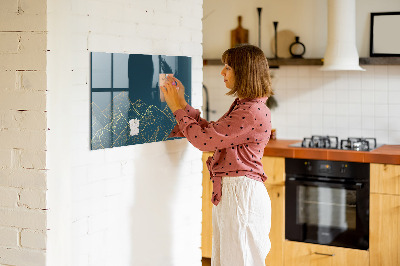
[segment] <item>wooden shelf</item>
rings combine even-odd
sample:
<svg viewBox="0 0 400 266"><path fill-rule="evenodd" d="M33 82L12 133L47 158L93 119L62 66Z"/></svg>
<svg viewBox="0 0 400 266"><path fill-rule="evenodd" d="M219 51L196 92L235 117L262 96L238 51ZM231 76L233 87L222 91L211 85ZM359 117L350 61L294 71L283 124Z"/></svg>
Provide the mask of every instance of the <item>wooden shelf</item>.
<svg viewBox="0 0 400 266"><path fill-rule="evenodd" d="M277 58L279 59L272 58L268 58L268 62L270 67L278 67L281 65L322 65L322 59L320 58ZM222 63L220 59L204 59L203 61L203 65L222 65Z"/></svg>
<svg viewBox="0 0 400 266"><path fill-rule="evenodd" d="M268 60L270 68L276 68L280 66L299 65L323 65L323 58L279 58L277 59L273 58L269 58ZM400 57L368 57L359 59L360 65L400 65ZM222 65L221 59L203 59L203 66L210 65Z"/></svg>
<svg viewBox="0 0 400 266"><path fill-rule="evenodd" d="M360 65L400 65L400 57L368 57L366 58L360 58L359 63L360 61Z"/></svg>
<svg viewBox="0 0 400 266"><path fill-rule="evenodd" d="M282 65L323 65L322 59L320 58L279 58L277 59L273 58L269 58L268 60L270 67L278 67Z"/></svg>

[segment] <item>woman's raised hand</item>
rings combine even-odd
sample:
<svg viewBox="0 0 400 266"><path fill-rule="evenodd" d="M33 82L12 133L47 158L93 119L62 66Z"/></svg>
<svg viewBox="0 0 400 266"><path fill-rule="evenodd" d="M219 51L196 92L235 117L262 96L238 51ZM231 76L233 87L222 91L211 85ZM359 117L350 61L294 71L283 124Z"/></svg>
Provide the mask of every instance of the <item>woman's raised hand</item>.
<svg viewBox="0 0 400 266"><path fill-rule="evenodd" d="M184 87L180 81L178 79L171 77L168 76L164 85L161 89L164 95L167 104L171 110L173 112L174 112L179 109L183 109L185 108L187 103L186 102L184 98Z"/></svg>
<svg viewBox="0 0 400 266"><path fill-rule="evenodd" d="M183 84L182 84L180 80L172 76L168 76L168 78L172 83L175 82L177 86L178 89L178 93L180 104L184 109L186 107L187 103L185 99L185 88Z"/></svg>

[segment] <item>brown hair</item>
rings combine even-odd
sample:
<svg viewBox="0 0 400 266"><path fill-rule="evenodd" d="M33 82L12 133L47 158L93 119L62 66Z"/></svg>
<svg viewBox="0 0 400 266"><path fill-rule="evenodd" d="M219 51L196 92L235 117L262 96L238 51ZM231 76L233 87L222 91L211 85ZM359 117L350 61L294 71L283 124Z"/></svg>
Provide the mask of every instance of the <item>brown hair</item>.
<svg viewBox="0 0 400 266"><path fill-rule="evenodd" d="M262 97L268 97L274 94L271 87L271 80L269 70L268 62L262 50L255 46L251 45L241 45L234 48L230 48L224 52L221 59L223 63L228 65L234 70L235 80L234 88L229 91L226 95L233 95L240 98L250 98L252 99Z"/></svg>

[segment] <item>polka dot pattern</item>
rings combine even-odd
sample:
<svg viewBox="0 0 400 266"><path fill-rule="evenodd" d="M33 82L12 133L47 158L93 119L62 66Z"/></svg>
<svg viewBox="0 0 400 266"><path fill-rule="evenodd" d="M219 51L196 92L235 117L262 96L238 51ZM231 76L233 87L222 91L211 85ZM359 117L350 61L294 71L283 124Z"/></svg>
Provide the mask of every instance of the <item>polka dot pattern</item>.
<svg viewBox="0 0 400 266"><path fill-rule="evenodd" d="M267 178L263 170L261 159L263 155L263 151L269 140L269 133L271 129L271 124L270 111L265 105L267 98L260 98L256 99L245 99L241 100L237 99L233 102L229 110L217 122L208 122L200 117L200 111L195 109L188 105L186 106L185 110L179 109L174 114L179 124L172 130L171 137L182 135L186 137L193 146L203 151L215 151L214 155L207 160L207 166L210 172L210 178L213 184L213 189L212 202L216 205L220 202L222 194L221 187L221 181L224 176L246 176L252 179L264 182Z"/></svg>

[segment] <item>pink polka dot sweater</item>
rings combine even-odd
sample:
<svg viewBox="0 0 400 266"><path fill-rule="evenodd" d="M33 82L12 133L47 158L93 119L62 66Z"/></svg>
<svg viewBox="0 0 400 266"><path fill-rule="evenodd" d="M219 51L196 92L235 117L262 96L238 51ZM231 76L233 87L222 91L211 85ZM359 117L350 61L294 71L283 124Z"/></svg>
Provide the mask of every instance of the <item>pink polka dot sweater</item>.
<svg viewBox="0 0 400 266"><path fill-rule="evenodd" d="M264 149L270 139L271 121L270 111L266 105L267 97L263 98L235 100L228 111L217 122L209 122L200 117L200 111L195 109L188 104L185 109L179 109L173 113L179 124L171 132L170 137L186 137L191 144L202 151L214 151L214 155L208 158L207 163L213 185L213 193L211 201L214 205L218 205L221 199L221 181L224 176L245 176L263 182L267 179L261 163L263 155Z"/></svg>

